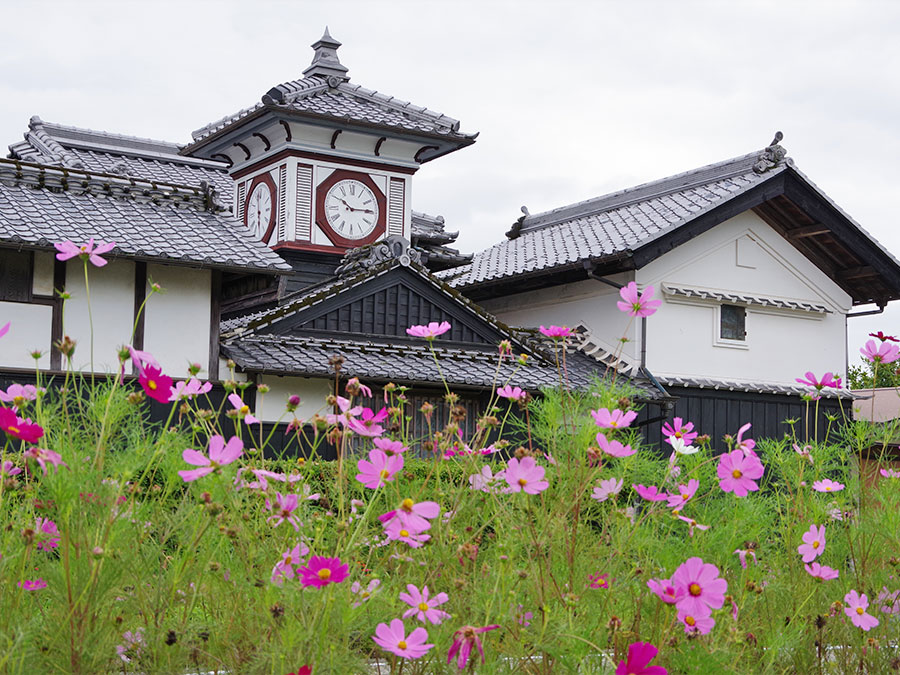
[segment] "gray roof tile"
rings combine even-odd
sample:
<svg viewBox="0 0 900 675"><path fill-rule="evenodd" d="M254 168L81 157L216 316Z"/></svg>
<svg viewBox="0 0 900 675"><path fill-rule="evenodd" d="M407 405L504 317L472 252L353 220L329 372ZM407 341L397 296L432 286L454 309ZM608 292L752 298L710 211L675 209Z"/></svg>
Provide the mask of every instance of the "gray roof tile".
<svg viewBox="0 0 900 675"><path fill-rule="evenodd" d="M810 393L810 388L799 385L788 385L770 382L727 380L705 377L683 376L670 376L662 375L657 377L659 382L668 387L682 387L721 390L789 395L796 396ZM821 394L823 398L857 399L866 397L846 389L840 389L824 388Z"/></svg>

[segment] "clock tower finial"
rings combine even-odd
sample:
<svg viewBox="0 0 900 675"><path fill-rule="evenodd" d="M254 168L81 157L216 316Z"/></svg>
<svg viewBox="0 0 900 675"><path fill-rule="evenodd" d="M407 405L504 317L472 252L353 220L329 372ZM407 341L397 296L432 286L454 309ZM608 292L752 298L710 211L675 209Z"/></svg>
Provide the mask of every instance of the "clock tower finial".
<svg viewBox="0 0 900 675"><path fill-rule="evenodd" d="M326 25L324 35L317 41L311 45L315 52L311 65L302 72L305 77L318 75L326 78L336 77L343 81L349 80L348 68L341 64L336 51L342 44L331 36Z"/></svg>

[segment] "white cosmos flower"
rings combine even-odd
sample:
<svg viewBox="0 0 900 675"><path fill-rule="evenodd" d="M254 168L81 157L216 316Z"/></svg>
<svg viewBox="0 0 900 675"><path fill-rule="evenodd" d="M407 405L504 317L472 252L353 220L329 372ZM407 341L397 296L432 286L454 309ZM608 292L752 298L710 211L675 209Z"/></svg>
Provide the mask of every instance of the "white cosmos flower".
<svg viewBox="0 0 900 675"><path fill-rule="evenodd" d="M670 438L670 442L675 452L680 455L688 455L693 454L699 451L699 446L686 445L683 438L672 436Z"/></svg>

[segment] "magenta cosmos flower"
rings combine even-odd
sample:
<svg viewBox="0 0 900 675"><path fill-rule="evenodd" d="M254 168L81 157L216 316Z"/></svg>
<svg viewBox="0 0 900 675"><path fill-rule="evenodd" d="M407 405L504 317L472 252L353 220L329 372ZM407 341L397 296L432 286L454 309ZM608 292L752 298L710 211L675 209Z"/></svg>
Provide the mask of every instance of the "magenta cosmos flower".
<svg viewBox="0 0 900 675"><path fill-rule="evenodd" d="M706 563L699 557L692 557L680 565L675 571L672 577L672 584L685 590L685 595L676 602L676 608L693 616L708 616L711 609L720 609L724 603L724 595L727 590L727 581L719 577L719 570L714 564Z"/></svg>
<svg viewBox="0 0 900 675"><path fill-rule="evenodd" d="M852 623L866 632L879 625L879 619L865 612L869 603L866 594L859 594L856 590L852 590L844 596L844 600L848 607L844 608L845 614L850 618Z"/></svg>
<svg viewBox="0 0 900 675"><path fill-rule="evenodd" d="M57 547L60 541L59 532L57 527L53 520L42 518L37 518L34 530L39 535L36 544L36 548L40 550L49 551Z"/></svg>
<svg viewBox="0 0 900 675"><path fill-rule="evenodd" d="M32 447L25 451L24 455L26 459L34 459L38 464L46 476L47 470L47 463L53 464L54 469L58 469L59 466L67 466L62 460L60 454L52 450L35 447Z"/></svg>
<svg viewBox="0 0 900 675"><path fill-rule="evenodd" d="M667 604L674 604L681 600L687 592L685 588L674 585L671 579L649 579L647 583L648 588L664 602Z"/></svg>
<svg viewBox="0 0 900 675"><path fill-rule="evenodd" d="M94 247L94 239L92 236L86 244L77 245L70 241L65 241L53 244L58 252L56 256L57 260L65 261L75 257L79 257L90 261L90 263L97 267L105 266L108 262L101 255L107 253L115 247L115 242L100 242Z"/></svg>
<svg viewBox="0 0 900 675"><path fill-rule="evenodd" d="M655 313L662 303L662 300L652 298L655 288L651 285L646 287L644 291L639 294L636 282L632 281L620 289L620 294L622 301L617 301L617 307L622 311L633 317L647 317Z"/></svg>
<svg viewBox="0 0 900 675"><path fill-rule="evenodd" d="M729 453L722 453L717 468L720 488L725 492L732 492L738 497L745 497L751 491L755 491L759 489L755 481L762 477L764 471L764 467L756 455L745 455L742 450L735 450Z"/></svg>
<svg viewBox="0 0 900 675"><path fill-rule="evenodd" d="M379 449L383 451L388 456L398 455L408 450L408 447L401 442L392 440L387 438L379 437L381 438L373 438L373 444Z"/></svg>
<svg viewBox="0 0 900 675"><path fill-rule="evenodd" d="M259 424L260 420L255 417L251 414L250 407L244 403L240 396L235 393L231 393L228 398L229 403L233 406L233 410L239 419L241 419L248 425Z"/></svg>
<svg viewBox="0 0 900 675"><path fill-rule="evenodd" d="M611 479L601 480L599 486L594 487L591 497L599 502L603 502L614 496L618 495L623 486L623 479L609 478Z"/></svg>
<svg viewBox="0 0 900 675"><path fill-rule="evenodd" d="M16 475L22 473L22 469L15 466L13 462L9 460L4 460L0 468L0 476L6 476L11 477Z"/></svg>
<svg viewBox="0 0 900 675"><path fill-rule="evenodd" d="M900 342L897 337L889 335L885 335L881 330L876 333L870 333L868 337L873 337L878 339L883 342L883 341L887 341Z"/></svg>
<svg viewBox="0 0 900 675"><path fill-rule="evenodd" d="M170 402L173 379L163 374L160 369L151 365L148 365L140 371L138 382L142 387L147 396L161 403L166 403Z"/></svg>
<svg viewBox="0 0 900 675"><path fill-rule="evenodd" d="M811 525L809 531L803 534L802 539L804 543L799 546L797 550L802 556L802 562L808 563L814 560L824 552L826 543L825 532L825 526L823 525L818 527Z"/></svg>
<svg viewBox="0 0 900 675"><path fill-rule="evenodd" d="M812 576L821 580L832 580L839 577L839 571L829 567L821 565L816 562L805 565L806 571Z"/></svg>
<svg viewBox="0 0 900 675"><path fill-rule="evenodd" d="M818 492L837 492L843 490L845 486L838 482L833 481L829 479L822 479L824 480L815 481L812 485L813 489Z"/></svg>
<svg viewBox="0 0 900 675"><path fill-rule="evenodd" d="M477 648L483 663L485 661L483 648L478 635L485 632L499 628L498 624L481 627L464 626L454 633L454 640L448 652L447 664L451 663L454 656L458 654L457 663L459 670L463 670L465 668L473 646Z"/></svg>
<svg viewBox="0 0 900 675"><path fill-rule="evenodd" d="M552 325L548 327L542 325L538 328L543 336L555 339L560 339L568 337L572 335L572 332L570 328L566 326L560 326Z"/></svg>
<svg viewBox="0 0 900 675"><path fill-rule="evenodd" d="M668 499L668 494L664 492L659 492L659 488L656 486L650 486L648 487L641 484L633 484L632 487L638 494L644 500L653 502L664 501Z"/></svg>
<svg viewBox="0 0 900 675"><path fill-rule="evenodd" d="M232 463L243 454L243 443L239 438L233 437L226 443L223 436L215 435L210 438L208 449L209 455L208 457L193 449L185 449L182 455L185 462L201 468L189 470L178 471L179 476L186 482L191 482L215 471L220 467Z"/></svg>
<svg viewBox="0 0 900 675"><path fill-rule="evenodd" d="M29 591L39 590L48 587L46 582L43 578L39 578L34 580L24 580L18 583L17 585L24 590Z"/></svg>
<svg viewBox="0 0 900 675"><path fill-rule="evenodd" d="M826 372L821 379L816 378L813 372L809 371L804 375L806 379L800 378L795 379L799 383L813 388L820 392L824 388L829 387L836 388L840 388L842 383L840 377L835 378L831 372Z"/></svg>
<svg viewBox="0 0 900 675"><path fill-rule="evenodd" d="M614 440L610 441L603 433L597 433L596 437L596 441L600 449L605 453L614 457L626 457L634 454L638 451L629 445L624 445L618 441Z"/></svg>
<svg viewBox="0 0 900 675"><path fill-rule="evenodd" d="M343 582L349 575L349 568L347 564L342 564L339 558L330 558L319 556L312 556L306 566L296 569L301 577L301 582L304 587L313 586L320 588L329 584Z"/></svg>
<svg viewBox="0 0 900 675"><path fill-rule="evenodd" d="M426 644L428 637L427 631L421 627L417 627L407 636L405 632L405 627L403 621L399 619L393 619L389 625L384 623L378 624L373 640L382 648L405 659L417 659L424 655L433 648L435 644Z"/></svg>
<svg viewBox="0 0 900 675"><path fill-rule="evenodd" d="M670 425L667 421L663 426L662 431L663 435L666 436L666 441L671 445L673 437L683 439L685 445L690 445L698 437L699 433L694 431L694 424L691 422L684 423L681 417L675 417Z"/></svg>
<svg viewBox="0 0 900 675"><path fill-rule="evenodd" d="M603 428L621 428L628 427L637 416L637 412L633 411L624 411L617 409L611 411L605 408L602 408L591 412L596 425Z"/></svg>
<svg viewBox="0 0 900 675"><path fill-rule="evenodd" d="M509 385L497 389L496 392L499 397L517 401L524 397L526 392L519 387L513 387Z"/></svg>
<svg viewBox="0 0 900 675"><path fill-rule="evenodd" d="M36 443L44 434L44 430L40 425L32 423L31 419L18 417L13 410L2 407L0 407L0 427L6 434L10 438L18 439L30 443Z"/></svg>
<svg viewBox="0 0 900 675"><path fill-rule="evenodd" d="M677 491L668 495L668 507L675 509L680 509L693 497L699 487L699 480L695 479L690 479L687 485L680 484Z"/></svg>
<svg viewBox="0 0 900 675"><path fill-rule="evenodd" d="M397 472L403 468L404 464L403 455L397 454L389 457L385 452L379 449L374 449L369 451L369 460L362 459L357 462L360 473L356 475L356 479L366 487L372 489L377 489L393 479Z"/></svg>
<svg viewBox="0 0 900 675"><path fill-rule="evenodd" d="M869 340L864 347L860 349L860 353L869 361L873 363L890 363L900 358L900 346L891 342L884 341L878 344L873 340Z"/></svg>
<svg viewBox="0 0 900 675"><path fill-rule="evenodd" d="M880 473L883 477L888 478L900 478L900 471L892 469L880 469Z"/></svg>
<svg viewBox="0 0 900 675"><path fill-rule="evenodd" d="M544 480L545 469L536 463L533 457L527 456L519 460L513 457L509 460L505 471L504 478L509 485L513 493L523 491L529 494L538 494L549 487L548 481Z"/></svg>
<svg viewBox="0 0 900 675"><path fill-rule="evenodd" d="M620 661L614 675L668 675L668 671L664 667L656 665L649 665L658 653L657 648L650 643L640 642L629 644L627 659Z"/></svg>
<svg viewBox="0 0 900 675"><path fill-rule="evenodd" d="M373 412L370 408L363 408L359 416L349 418L346 423L348 428L359 435L372 438L380 436L384 433L384 428L380 425L388 416L388 412L386 408L382 408L378 413Z"/></svg>
<svg viewBox="0 0 900 675"><path fill-rule="evenodd" d="M280 492L276 492L276 502L274 508L268 497L265 501L266 509L273 511L273 515L267 518L267 522L273 522L273 527L277 527L283 522L287 521L294 527L295 531L299 531L300 524L293 512L299 507L299 497L295 494L282 495Z"/></svg>
<svg viewBox="0 0 900 675"><path fill-rule="evenodd" d="M743 569L747 569L747 560L748 556L752 557L754 564L758 564L754 549L737 549L733 552L738 555L740 563Z"/></svg>
<svg viewBox="0 0 900 675"><path fill-rule="evenodd" d="M427 621L435 625L439 625L445 620L450 618L450 614L435 608L439 605L446 603L449 599L446 593L442 592L430 598L428 587L424 586L421 591L414 584L407 584L408 593L400 592L399 599L411 606L402 616L405 619L415 616L420 621Z"/></svg>
<svg viewBox="0 0 900 675"><path fill-rule="evenodd" d="M438 336L451 330L451 324L445 320L439 323L433 321L426 325L414 325L406 329L407 334L413 337L423 338L430 341L434 339Z"/></svg>

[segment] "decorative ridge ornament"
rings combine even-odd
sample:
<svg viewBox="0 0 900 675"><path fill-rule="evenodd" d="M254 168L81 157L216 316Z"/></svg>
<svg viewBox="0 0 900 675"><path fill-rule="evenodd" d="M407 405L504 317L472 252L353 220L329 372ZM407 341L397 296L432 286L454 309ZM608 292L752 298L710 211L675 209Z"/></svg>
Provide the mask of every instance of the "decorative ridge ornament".
<svg viewBox="0 0 900 675"><path fill-rule="evenodd" d="M336 270L336 276L343 277L357 274L387 261L396 260L403 266L409 266L414 263L421 264L421 256L420 252L412 248L409 241L398 235L392 235L382 240L365 246L348 250L343 257L341 264Z"/></svg>
<svg viewBox="0 0 900 675"><path fill-rule="evenodd" d="M317 41L311 45L315 52L312 64L303 71L304 77L317 75L326 78L329 86L333 88L337 87L342 81L349 81L348 68L340 63L337 50L342 44L331 36L326 25L324 35Z"/></svg>
<svg viewBox="0 0 900 675"><path fill-rule="evenodd" d="M785 161L787 154L786 150L779 144L783 137L782 131L777 131L772 141L762 152L757 158L756 162L753 166L753 171L758 174L762 174L770 170L775 168Z"/></svg>

